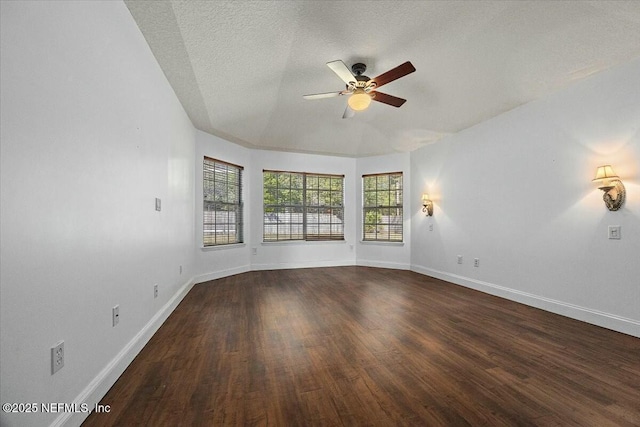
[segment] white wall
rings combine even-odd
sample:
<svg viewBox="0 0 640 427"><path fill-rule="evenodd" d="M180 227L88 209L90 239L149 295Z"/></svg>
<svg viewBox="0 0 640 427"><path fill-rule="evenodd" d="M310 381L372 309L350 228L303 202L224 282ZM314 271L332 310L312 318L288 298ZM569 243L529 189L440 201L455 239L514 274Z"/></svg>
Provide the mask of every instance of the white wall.
<svg viewBox="0 0 640 427"><path fill-rule="evenodd" d="M188 289L193 268L194 228L194 130L125 5L120 2L2 2L1 9L1 195L0 402L92 402L100 398ZM65 422L78 425L86 414L1 414L1 426L31 426ZM60 340L65 340L65 367L51 376L50 348ZM111 327L111 307L120 304L120 325ZM154 198L162 199L162 211L154 211ZM153 283L159 283L160 297L153 299Z"/></svg>
<svg viewBox="0 0 640 427"><path fill-rule="evenodd" d="M252 225L249 219L254 204L252 198L252 185L247 185L252 168L251 159L251 150L201 131L196 130L195 181L195 231L195 282L199 283L243 272L250 270L250 261L248 239L251 234ZM231 163L244 167L243 178L243 191L245 223L244 228L245 243L203 248L203 170L202 163L205 156ZM261 191L256 192L261 196Z"/></svg>
<svg viewBox="0 0 640 427"><path fill-rule="evenodd" d="M410 163L410 153L396 153L398 154L361 158L357 159L356 189L357 229L358 242L357 251L357 265L401 269L410 269L411 230L412 204L409 198L411 194ZM363 202L362 197L362 175L368 174L385 173L387 172L403 172L403 198L404 202L403 217L403 243L375 242L363 242L362 209Z"/></svg>
<svg viewBox="0 0 640 427"><path fill-rule="evenodd" d="M249 196L253 208L244 212L252 224L247 243L251 250L251 266L252 270L348 265L355 265L356 225L356 189L355 159L339 157L306 154L253 150L251 154L251 166L248 187L255 189ZM263 173L264 169L298 172L345 174L345 216L344 221L345 241L319 242L282 242L262 243L263 206L262 193Z"/></svg>
<svg viewBox="0 0 640 427"><path fill-rule="evenodd" d="M601 73L545 99L528 104L412 153L411 158L413 215L411 261L413 270L640 337L640 129L640 59L624 66ZM619 212L610 212L603 206L602 193L591 181L598 165L610 163L622 178L627 190L626 204ZM419 211L420 192L429 189L435 202L435 216L426 219ZM607 225L622 225L622 240L607 239ZM464 256L463 265L456 264L456 255ZM480 268L473 267L473 260L480 258ZM435 226L433 231L428 230L429 222Z"/></svg>

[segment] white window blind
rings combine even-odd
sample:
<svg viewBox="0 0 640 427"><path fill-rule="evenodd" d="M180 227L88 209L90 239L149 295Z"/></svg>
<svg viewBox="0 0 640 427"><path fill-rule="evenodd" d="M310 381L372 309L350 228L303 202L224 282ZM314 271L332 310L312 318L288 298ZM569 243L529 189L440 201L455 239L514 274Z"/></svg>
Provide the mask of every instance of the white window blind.
<svg viewBox="0 0 640 427"><path fill-rule="evenodd" d="M203 167L203 246L210 246L230 244L243 242L243 214L242 181L243 167L204 156Z"/></svg>
<svg viewBox="0 0 640 427"><path fill-rule="evenodd" d="M403 176L402 172L363 175L363 241L380 241L403 242Z"/></svg>
<svg viewBox="0 0 640 427"><path fill-rule="evenodd" d="M263 236L263 241L306 240L344 240L344 175L332 175L301 172L288 172L263 170L263 199L264 203Z"/></svg>

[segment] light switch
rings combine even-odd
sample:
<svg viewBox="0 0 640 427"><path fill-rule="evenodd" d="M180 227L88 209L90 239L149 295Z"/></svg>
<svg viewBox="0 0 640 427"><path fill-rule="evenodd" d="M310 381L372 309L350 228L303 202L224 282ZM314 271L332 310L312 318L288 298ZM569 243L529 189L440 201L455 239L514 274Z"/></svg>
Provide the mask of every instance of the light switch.
<svg viewBox="0 0 640 427"><path fill-rule="evenodd" d="M161 199L159 198L155 198L155 210L157 211L161 211Z"/></svg>
<svg viewBox="0 0 640 427"><path fill-rule="evenodd" d="M611 225L609 226L608 227L608 238L611 239L621 239L621 226L617 225Z"/></svg>

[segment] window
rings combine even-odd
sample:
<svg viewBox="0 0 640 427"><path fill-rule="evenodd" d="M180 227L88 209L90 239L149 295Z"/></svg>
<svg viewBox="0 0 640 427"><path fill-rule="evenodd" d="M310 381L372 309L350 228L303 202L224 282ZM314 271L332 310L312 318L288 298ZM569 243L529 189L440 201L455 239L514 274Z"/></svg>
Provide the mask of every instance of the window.
<svg viewBox="0 0 640 427"><path fill-rule="evenodd" d="M243 242L243 213L242 190L242 175L243 167L210 158L204 156L203 169L203 246L212 246L239 243Z"/></svg>
<svg viewBox="0 0 640 427"><path fill-rule="evenodd" d="M369 175L363 175L363 241L380 241L403 242L403 199L402 172Z"/></svg>
<svg viewBox="0 0 640 427"><path fill-rule="evenodd" d="M290 172L272 171L264 170L263 175L263 199L264 203L263 236L264 241L305 240L344 240L344 228L343 224L344 214L344 175L330 175Z"/></svg>

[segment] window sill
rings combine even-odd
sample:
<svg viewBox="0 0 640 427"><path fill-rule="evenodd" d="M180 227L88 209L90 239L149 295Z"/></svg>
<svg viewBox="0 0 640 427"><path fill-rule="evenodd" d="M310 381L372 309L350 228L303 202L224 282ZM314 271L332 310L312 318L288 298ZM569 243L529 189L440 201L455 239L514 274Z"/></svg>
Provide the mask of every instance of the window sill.
<svg viewBox="0 0 640 427"><path fill-rule="evenodd" d="M320 240L316 241L294 240L285 240L283 241L275 241L261 242L261 246L267 246L290 245L309 245L330 244L345 244L347 240Z"/></svg>
<svg viewBox="0 0 640 427"><path fill-rule="evenodd" d="M366 245L374 245L393 246L404 246L405 243L403 242L380 241L369 240L362 240L358 243Z"/></svg>
<svg viewBox="0 0 640 427"><path fill-rule="evenodd" d="M230 244L211 246L204 246L200 247L201 251L214 251L218 250L235 249L244 247L247 245L244 243L238 243L234 244Z"/></svg>

